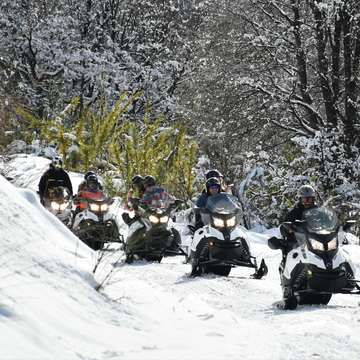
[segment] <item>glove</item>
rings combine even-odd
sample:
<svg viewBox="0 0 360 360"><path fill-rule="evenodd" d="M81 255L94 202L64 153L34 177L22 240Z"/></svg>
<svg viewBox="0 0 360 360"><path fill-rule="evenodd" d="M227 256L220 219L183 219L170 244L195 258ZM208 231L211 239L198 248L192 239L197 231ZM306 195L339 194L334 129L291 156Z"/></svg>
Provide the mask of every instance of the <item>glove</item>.
<svg viewBox="0 0 360 360"><path fill-rule="evenodd" d="M122 214L122 218L124 222L124 223L128 225L131 221L131 219L129 215L129 213L125 212L123 213Z"/></svg>

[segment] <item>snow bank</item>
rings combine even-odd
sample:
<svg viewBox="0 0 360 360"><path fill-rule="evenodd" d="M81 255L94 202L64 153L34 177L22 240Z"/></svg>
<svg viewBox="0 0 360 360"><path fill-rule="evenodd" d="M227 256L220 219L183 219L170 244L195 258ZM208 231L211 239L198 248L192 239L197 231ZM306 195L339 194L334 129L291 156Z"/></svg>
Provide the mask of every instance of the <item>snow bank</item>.
<svg viewBox="0 0 360 360"><path fill-rule="evenodd" d="M77 239L60 221L41 206L35 193L30 190L18 190L0 175L0 259L1 263L0 272L1 283L0 288L0 359L7 359L84 359L83 354L99 356L111 346L113 333L117 331L118 337L129 331L120 323L112 323L114 318L120 319L125 316L109 301L94 290L95 282L92 273L96 258L94 252Z"/></svg>

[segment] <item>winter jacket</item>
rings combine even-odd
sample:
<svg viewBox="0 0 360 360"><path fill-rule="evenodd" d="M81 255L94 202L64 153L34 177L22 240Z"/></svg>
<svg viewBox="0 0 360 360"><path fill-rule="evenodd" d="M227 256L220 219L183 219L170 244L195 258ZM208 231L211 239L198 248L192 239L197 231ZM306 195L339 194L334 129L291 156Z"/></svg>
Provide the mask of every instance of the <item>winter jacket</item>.
<svg viewBox="0 0 360 360"><path fill-rule="evenodd" d="M294 206L292 210L288 213L285 219L285 222L290 222L294 223L297 220L303 220L303 213L304 211L309 209L318 207L315 203L312 207L305 208L303 205L299 200ZM282 225L280 225L280 231L284 239L292 243L296 241L295 237L293 233L286 230L286 228Z"/></svg>
<svg viewBox="0 0 360 360"><path fill-rule="evenodd" d="M196 202L196 206L200 208L201 208L205 207L207 200L207 198L210 196L205 192L203 191L199 197L198 198Z"/></svg>
<svg viewBox="0 0 360 360"><path fill-rule="evenodd" d="M196 206L200 208L202 208L206 206L207 199L211 196L213 196L210 193L205 190L203 190L201 194L197 200L196 202ZM221 188L220 192L224 192Z"/></svg>
<svg viewBox="0 0 360 360"><path fill-rule="evenodd" d="M132 202L133 199L141 199L144 193L144 191L137 189L130 189L128 192L125 207L126 210L130 211L134 210Z"/></svg>
<svg viewBox="0 0 360 360"><path fill-rule="evenodd" d="M315 203L312 207L306 208L303 205L299 200L294 206L292 210L288 213L285 219L285 222L295 222L295 220L303 220L303 212L311 208L316 208L317 206Z"/></svg>
<svg viewBox="0 0 360 360"><path fill-rule="evenodd" d="M71 181L66 171L61 168L50 168L41 177L38 185L39 189L39 194L42 199L46 195L49 188L53 188L59 186L63 186L69 189L70 195L73 196L73 190ZM53 179L55 181L49 181Z"/></svg>
<svg viewBox="0 0 360 360"><path fill-rule="evenodd" d="M86 200L101 200L105 197L103 191L99 191L93 192L85 190L78 192L77 197L75 203L77 210L83 210L87 208L88 206L88 201Z"/></svg>
<svg viewBox="0 0 360 360"><path fill-rule="evenodd" d="M143 204L151 207L155 207L156 208L165 206L166 207L175 200L173 198L169 193L168 194L165 190L165 189L159 186L155 185L156 186L151 186L146 188L140 200L140 204Z"/></svg>
<svg viewBox="0 0 360 360"><path fill-rule="evenodd" d="M87 182L88 181L84 180L78 185L78 193L82 191L86 190L87 186ZM99 182L98 181L99 187L100 188L98 189L103 190L103 187L101 183Z"/></svg>

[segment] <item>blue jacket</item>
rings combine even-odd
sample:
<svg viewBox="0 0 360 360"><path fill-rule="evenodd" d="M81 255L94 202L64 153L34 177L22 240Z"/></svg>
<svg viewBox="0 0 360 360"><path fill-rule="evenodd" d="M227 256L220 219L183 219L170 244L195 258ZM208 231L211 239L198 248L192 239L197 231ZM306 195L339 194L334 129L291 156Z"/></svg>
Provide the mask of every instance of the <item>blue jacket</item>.
<svg viewBox="0 0 360 360"><path fill-rule="evenodd" d="M196 206L200 208L201 208L205 207L207 200L207 199L209 196L207 193L203 192L199 197L196 202Z"/></svg>

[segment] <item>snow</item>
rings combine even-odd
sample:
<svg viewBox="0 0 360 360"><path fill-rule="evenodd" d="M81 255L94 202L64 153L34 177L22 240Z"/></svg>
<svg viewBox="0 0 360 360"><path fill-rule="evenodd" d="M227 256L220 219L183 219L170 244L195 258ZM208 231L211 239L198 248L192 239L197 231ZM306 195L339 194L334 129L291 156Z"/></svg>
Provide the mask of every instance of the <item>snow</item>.
<svg viewBox="0 0 360 360"><path fill-rule="evenodd" d="M249 231L254 255L264 257L269 267L269 275L261 280L249 279L250 269L233 269L228 277L211 275L195 278L187 277L191 267L183 262L183 257L166 258L160 263L138 262L130 265L117 262L121 255L121 251L107 252L98 270L93 274L98 255L83 244L52 215L42 208L34 191L41 174L47 167L48 159L25 156L13 158L8 174L15 179L15 183L29 189L17 188L0 176L0 233L2 266L0 272L0 338L1 360L28 359L105 360L136 359L207 359L337 359L341 358L356 359L360 351L359 325L360 317L359 296L335 295L328 306L301 306L295 311L281 311L271 305L281 297L277 267L280 261L280 252L270 250L265 242L276 230L261 234ZM347 245L357 268L360 263L360 246ZM100 292L94 289L112 271ZM82 178L79 174L70 174L74 184Z"/></svg>

